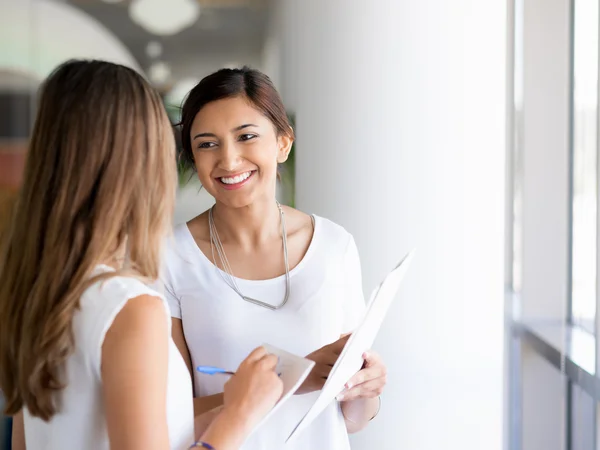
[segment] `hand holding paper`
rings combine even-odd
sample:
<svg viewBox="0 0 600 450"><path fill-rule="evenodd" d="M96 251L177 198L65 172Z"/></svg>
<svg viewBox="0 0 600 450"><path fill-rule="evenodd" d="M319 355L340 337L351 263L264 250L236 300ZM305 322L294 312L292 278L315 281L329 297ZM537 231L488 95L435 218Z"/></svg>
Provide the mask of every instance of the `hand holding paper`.
<svg viewBox="0 0 600 450"><path fill-rule="evenodd" d="M243 410L245 405L249 422L255 430L268 420L282 404L286 402L298 389L305 380L315 365L314 361L292 354L268 344L264 345L256 349L244 360L236 372L212 366L198 366L196 370L206 375L225 375L231 377L225 385L225 406L230 410ZM344 345L339 345L341 351Z"/></svg>
<svg viewBox="0 0 600 450"><path fill-rule="evenodd" d="M363 355L364 361L363 368L357 373L346 383L344 391L336 397L338 401L349 401L360 398L375 398L382 394L387 381L387 369L380 356L375 352L370 350Z"/></svg>
<svg viewBox="0 0 600 450"><path fill-rule="evenodd" d="M278 408L288 400L299 388L311 371L315 364L313 361L292 354L268 344L263 345L268 353L278 358L278 363L275 369L276 373L280 374L280 378L283 384L283 391L280 399L266 415L256 428L260 427L264 423L276 412Z"/></svg>
<svg viewBox="0 0 600 450"><path fill-rule="evenodd" d="M348 340L350 336L349 334L343 336L338 340L315 351L305 357L307 359L315 362L314 368L296 393L299 394L304 394L320 390L322 389L332 369Z"/></svg>
<svg viewBox="0 0 600 450"><path fill-rule="evenodd" d="M235 416L243 417L249 428L253 428L273 407L279 400L282 394L284 384L275 371L277 363L277 357L269 354L265 348L259 347L252 352L240 365L235 375L229 378L224 389L224 410L232 412Z"/></svg>
<svg viewBox="0 0 600 450"><path fill-rule="evenodd" d="M343 391L345 384L362 368L364 352L371 348L380 327L407 271L413 256L413 251L401 260L399 264L389 273L378 287L374 289L361 324L352 334L334 366L319 396L316 401L288 438L288 441L294 438L322 413L321 412Z"/></svg>

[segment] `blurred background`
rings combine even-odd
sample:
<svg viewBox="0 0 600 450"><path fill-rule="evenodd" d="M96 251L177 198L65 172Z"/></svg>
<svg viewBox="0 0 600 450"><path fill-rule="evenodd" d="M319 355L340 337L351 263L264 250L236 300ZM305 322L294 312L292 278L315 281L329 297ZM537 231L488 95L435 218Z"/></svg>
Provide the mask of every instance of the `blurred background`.
<svg viewBox="0 0 600 450"><path fill-rule="evenodd" d="M144 74L161 94L173 123L178 122L178 109L187 92L203 77L223 67L253 66L269 75L282 95L298 134L292 157L283 170L278 194L283 202L336 221L353 233L361 254L366 295L404 252L416 247L416 260L374 346L388 363L390 374L381 415L363 432L351 437L353 449L600 450L600 352L598 303L600 299L598 141L599 0L244 0L2 0L0 7L0 239L19 189L40 81L68 58L98 58L126 64ZM181 172L175 223L188 220L213 204L192 173ZM9 448L10 420L4 417L0 426L0 449Z"/></svg>

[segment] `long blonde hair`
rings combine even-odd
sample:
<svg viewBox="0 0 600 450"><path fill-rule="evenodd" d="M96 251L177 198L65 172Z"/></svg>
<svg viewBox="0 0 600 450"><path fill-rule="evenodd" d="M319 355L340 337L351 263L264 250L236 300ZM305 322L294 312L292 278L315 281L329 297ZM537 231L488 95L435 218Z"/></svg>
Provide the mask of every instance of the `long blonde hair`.
<svg viewBox="0 0 600 450"><path fill-rule="evenodd" d="M96 266L111 259L126 242L129 271L151 280L158 279L162 241L171 224L176 185L176 164L174 136L160 97L140 75L126 67L106 62L77 60L64 63L48 77L44 84L28 152L23 184L0 261L0 387L6 398L6 414L15 414L24 407L33 415L48 421L60 408L60 392L65 386L64 371L66 360L74 350L72 319Z"/></svg>

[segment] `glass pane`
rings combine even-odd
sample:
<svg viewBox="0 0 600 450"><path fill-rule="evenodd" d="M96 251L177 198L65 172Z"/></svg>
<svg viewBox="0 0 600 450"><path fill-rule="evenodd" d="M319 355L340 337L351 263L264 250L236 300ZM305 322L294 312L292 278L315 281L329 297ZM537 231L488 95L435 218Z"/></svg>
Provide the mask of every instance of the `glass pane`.
<svg viewBox="0 0 600 450"><path fill-rule="evenodd" d="M598 0L574 0L574 45L573 82L574 86L573 99L573 183L572 262L572 315L574 323L581 325L594 332L594 320L596 312L596 240L597 230L596 226L597 182L597 127L598 41Z"/></svg>
<svg viewBox="0 0 600 450"><path fill-rule="evenodd" d="M594 444L595 436L594 432L595 426L595 415L596 403L593 398L576 385L571 384L571 406L570 411L571 433L571 450L583 450L594 449L595 443Z"/></svg>
<svg viewBox="0 0 600 450"><path fill-rule="evenodd" d="M600 403L596 402L595 407L596 414L595 417L595 441L596 439L595 446L595 450L600 450L600 433L598 432L600 429Z"/></svg>
<svg viewBox="0 0 600 450"><path fill-rule="evenodd" d="M512 267L512 288L514 293L520 293L521 289L522 267L522 215L521 211L522 205L522 159L523 101L523 0L515 0L514 22L514 88L513 107L514 117L512 142L513 156L512 168L513 198L513 220L512 251L513 262Z"/></svg>

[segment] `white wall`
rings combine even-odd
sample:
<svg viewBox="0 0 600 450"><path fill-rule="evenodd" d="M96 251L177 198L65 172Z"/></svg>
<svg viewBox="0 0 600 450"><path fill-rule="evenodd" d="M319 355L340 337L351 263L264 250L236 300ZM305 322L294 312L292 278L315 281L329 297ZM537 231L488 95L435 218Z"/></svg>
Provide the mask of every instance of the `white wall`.
<svg viewBox="0 0 600 450"><path fill-rule="evenodd" d="M286 103L297 114L297 206L335 220L354 234L362 256L365 291L369 290L404 252L415 246L419 251L400 295L374 347L386 360L391 374L382 412L366 431L352 438L354 449L428 449L501 450L503 439L503 288L505 156L505 76L506 4L502 2L427 0L374 0L368 3L351 0L285 0L281 2L281 86Z"/></svg>

